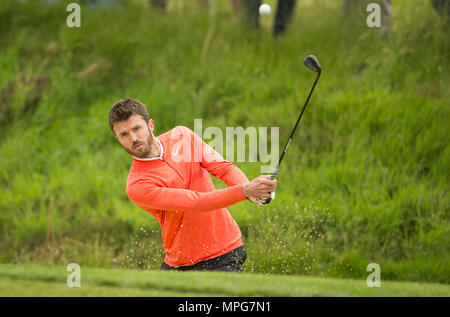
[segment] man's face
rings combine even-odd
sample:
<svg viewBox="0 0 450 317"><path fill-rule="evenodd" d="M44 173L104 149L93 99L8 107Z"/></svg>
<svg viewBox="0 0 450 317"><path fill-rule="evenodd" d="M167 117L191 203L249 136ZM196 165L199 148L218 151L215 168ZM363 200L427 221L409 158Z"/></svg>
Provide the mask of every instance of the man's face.
<svg viewBox="0 0 450 317"><path fill-rule="evenodd" d="M132 115L128 120L115 123L113 127L115 132L115 136L126 152L138 158L146 158L151 153L153 140L154 138L153 134L154 124L152 119L147 125L144 119L139 115Z"/></svg>

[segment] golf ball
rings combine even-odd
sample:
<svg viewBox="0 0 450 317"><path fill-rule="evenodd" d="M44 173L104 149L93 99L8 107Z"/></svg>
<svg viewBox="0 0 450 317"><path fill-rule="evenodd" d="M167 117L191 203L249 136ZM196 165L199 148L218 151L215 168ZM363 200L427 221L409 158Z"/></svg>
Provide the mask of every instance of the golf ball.
<svg viewBox="0 0 450 317"><path fill-rule="evenodd" d="M271 9L270 5L266 4L262 4L259 8L259 13L262 15L266 15L270 14L271 10Z"/></svg>

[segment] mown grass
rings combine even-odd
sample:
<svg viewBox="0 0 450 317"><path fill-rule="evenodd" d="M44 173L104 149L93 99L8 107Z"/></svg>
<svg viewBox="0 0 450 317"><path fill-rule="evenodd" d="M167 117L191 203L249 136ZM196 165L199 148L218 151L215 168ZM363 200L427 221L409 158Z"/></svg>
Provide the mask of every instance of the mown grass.
<svg viewBox="0 0 450 317"><path fill-rule="evenodd" d="M9 1L0 3L0 88L5 87L21 74L48 75L51 80L35 109L23 115L30 87L22 85L0 105L11 110L8 115L0 111L0 231L0 262L64 264L75 262L85 266L158 269L163 256L158 225L154 219L129 201L124 191L130 159L114 140L107 123L107 112L114 101L128 96L137 98L147 104L158 135L177 125L192 127L194 118L203 118L203 127L280 126L280 148L286 139L315 76L300 64L304 55L315 54L322 64L323 74L279 174L276 200L261 210L247 202L228 208L241 227L249 256L245 266L245 272L295 274L365 279L367 265L373 261L381 265L383 279L448 283L450 274L449 185L449 44L444 23L428 2L404 0L393 3L393 27L388 38L381 38L376 31L341 16L340 4L335 1L302 1L297 7L295 20L283 37L273 39L266 18L259 32L250 31L232 17L229 1L218 1L215 20L188 1L184 11L173 8L164 14L151 10L145 1L135 1L107 10L93 10L83 7L81 29L71 29L64 26L67 14L64 4L46 7L38 1L19 2ZM251 178L259 176L261 163L235 162Z"/></svg>
<svg viewBox="0 0 450 317"><path fill-rule="evenodd" d="M68 277L71 272L67 272L64 267L50 267L31 265L0 265L0 296L138 296L226 296L290 297L309 296L392 296L398 297L413 296L450 296L450 286L441 284L405 282L382 282L380 287L368 287L365 280L361 280L299 276L224 273L216 272L172 272L105 269L81 268L80 287L68 287L66 283Z"/></svg>

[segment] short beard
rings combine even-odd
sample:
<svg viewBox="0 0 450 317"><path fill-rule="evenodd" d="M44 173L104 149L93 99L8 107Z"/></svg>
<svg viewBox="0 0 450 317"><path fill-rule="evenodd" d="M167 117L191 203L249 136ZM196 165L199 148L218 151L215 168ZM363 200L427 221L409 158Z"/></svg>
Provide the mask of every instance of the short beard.
<svg viewBox="0 0 450 317"><path fill-rule="evenodd" d="M149 132L149 136L148 136L146 144L144 144L144 146L148 146L148 150L147 150L141 154L141 152L137 151L138 152L134 152L129 149L124 147L125 151L129 154L138 158L142 158L140 159L146 158L150 154L152 149L152 145L153 137L151 132L149 128L147 127Z"/></svg>

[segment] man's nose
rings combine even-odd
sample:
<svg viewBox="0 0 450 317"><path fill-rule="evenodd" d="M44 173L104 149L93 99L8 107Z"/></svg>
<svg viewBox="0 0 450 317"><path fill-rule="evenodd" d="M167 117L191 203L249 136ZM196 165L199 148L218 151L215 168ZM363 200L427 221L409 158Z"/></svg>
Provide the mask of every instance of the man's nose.
<svg viewBox="0 0 450 317"><path fill-rule="evenodd" d="M137 141L138 141L138 137L137 134L136 134L132 132L131 131L129 135L130 135L131 142L134 143Z"/></svg>

